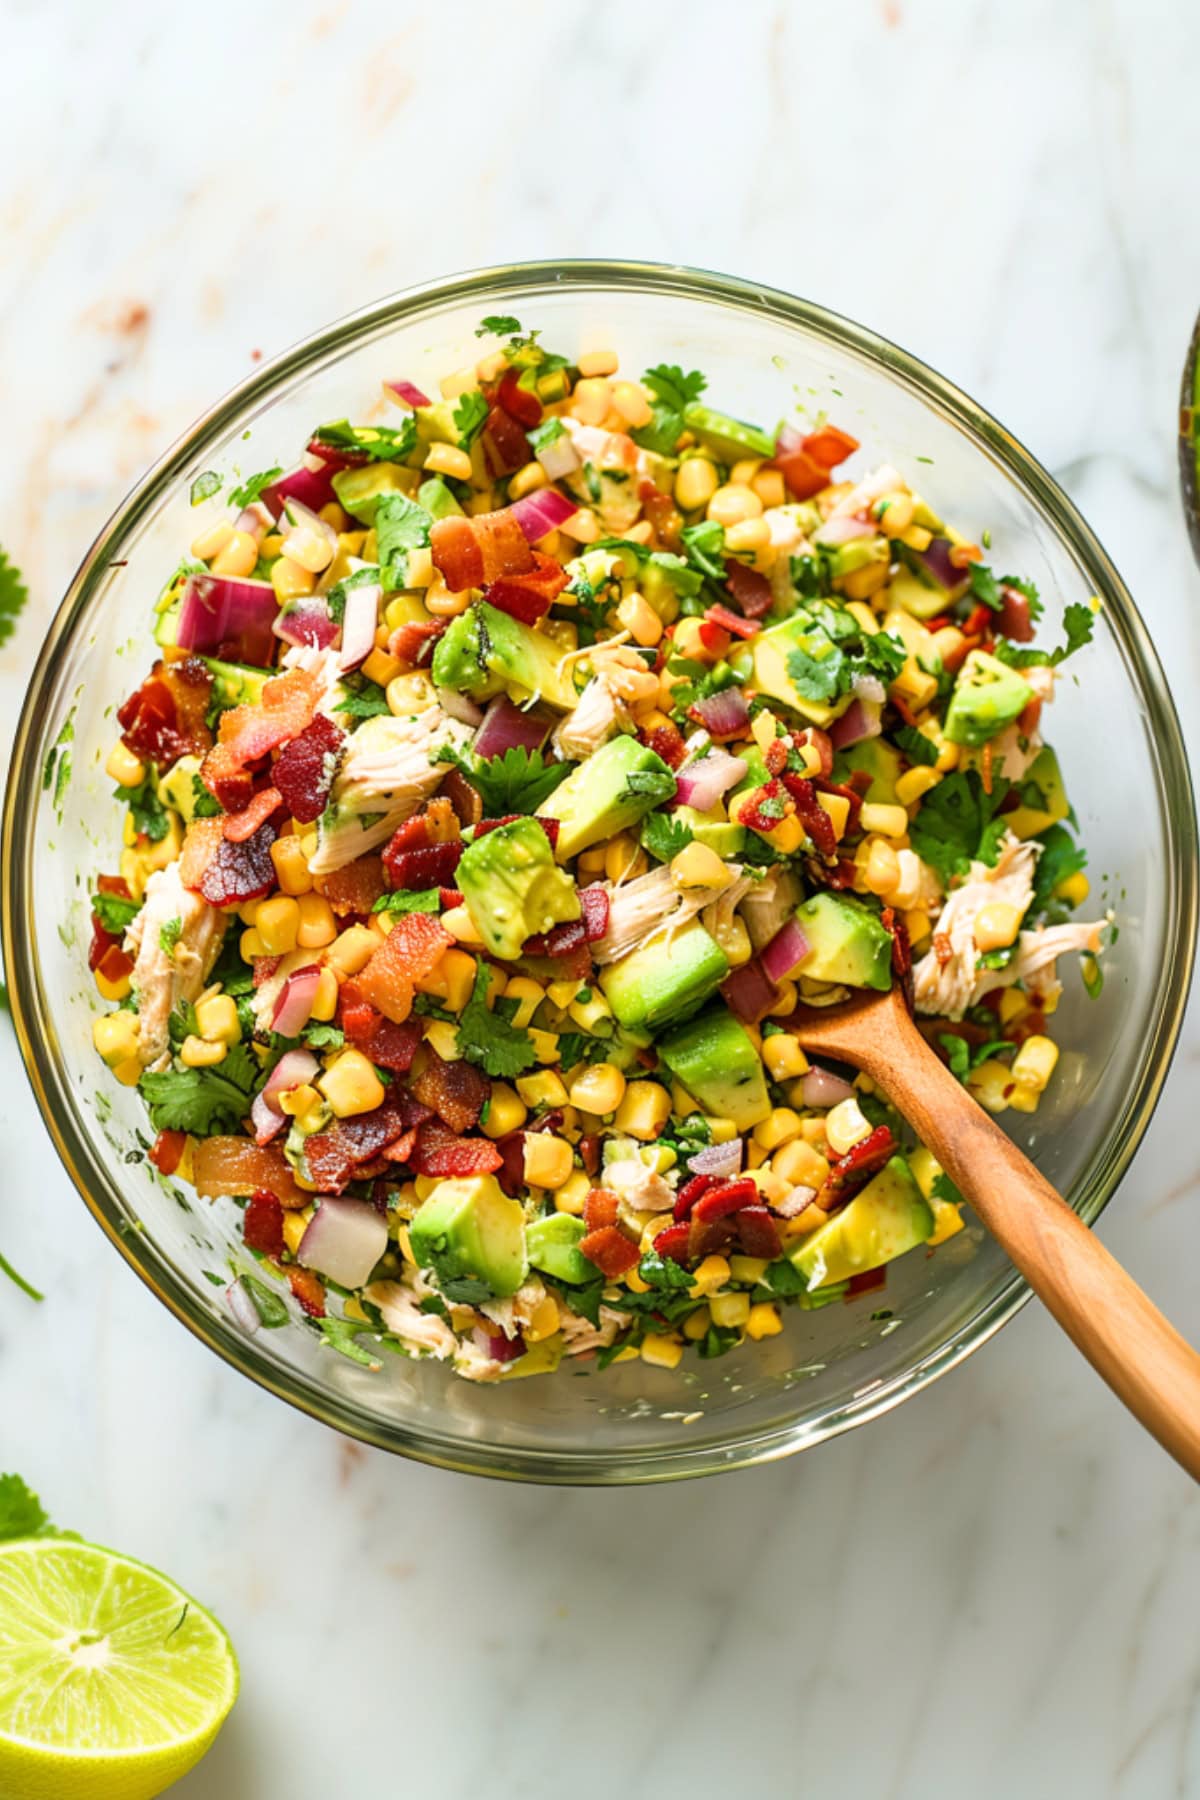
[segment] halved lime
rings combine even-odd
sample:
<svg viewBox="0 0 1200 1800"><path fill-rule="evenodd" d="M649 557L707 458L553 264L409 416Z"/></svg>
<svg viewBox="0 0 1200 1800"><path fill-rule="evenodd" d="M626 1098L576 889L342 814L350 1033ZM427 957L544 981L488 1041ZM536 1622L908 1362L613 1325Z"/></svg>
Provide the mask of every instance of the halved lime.
<svg viewBox="0 0 1200 1800"><path fill-rule="evenodd" d="M189 1771L209 1747L233 1705L238 1689L237 1663L227 1636L219 1624L170 1580L122 1555L68 1539L46 1538L0 1542L0 1793L8 1800L151 1800Z"/></svg>

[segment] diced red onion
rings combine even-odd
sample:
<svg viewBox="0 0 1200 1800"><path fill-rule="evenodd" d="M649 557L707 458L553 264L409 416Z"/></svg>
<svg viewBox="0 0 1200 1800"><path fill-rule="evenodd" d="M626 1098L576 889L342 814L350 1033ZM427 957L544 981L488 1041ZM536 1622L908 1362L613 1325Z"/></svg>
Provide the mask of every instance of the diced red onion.
<svg viewBox="0 0 1200 1800"><path fill-rule="evenodd" d="M875 535L875 526L856 518L852 515L845 514L832 516L822 524L814 535L814 543L829 546L836 546Z"/></svg>
<svg viewBox="0 0 1200 1800"><path fill-rule="evenodd" d="M854 676L852 683L852 691L858 699L881 706L887 698L886 686L877 675L861 673Z"/></svg>
<svg viewBox="0 0 1200 1800"><path fill-rule="evenodd" d="M203 654L215 654L264 668L273 661L275 650L274 623L278 610L278 601L271 583L216 575L190 575L185 583L175 640L179 647Z"/></svg>
<svg viewBox="0 0 1200 1800"><path fill-rule="evenodd" d="M240 1280L230 1284L224 1291L229 1309L237 1324L249 1335L253 1335L260 1329L261 1321L252 1299Z"/></svg>
<svg viewBox="0 0 1200 1800"><path fill-rule="evenodd" d="M276 1105L279 1094L310 1082L320 1071L320 1065L316 1057L308 1050L297 1047L284 1053L270 1075L261 1096L271 1108L279 1110Z"/></svg>
<svg viewBox="0 0 1200 1800"><path fill-rule="evenodd" d="M741 1171L744 1145L742 1138L738 1137L725 1143L709 1145L686 1160L689 1168L694 1174L721 1176L737 1176Z"/></svg>
<svg viewBox="0 0 1200 1800"><path fill-rule="evenodd" d="M384 388L401 403L413 409L430 406L431 402L428 397L412 382L402 379L394 381L384 381Z"/></svg>
<svg viewBox="0 0 1200 1800"><path fill-rule="evenodd" d="M549 481L556 481L576 471L581 465L579 456L570 437L565 431L536 452L537 459Z"/></svg>
<svg viewBox="0 0 1200 1800"><path fill-rule="evenodd" d="M962 596L968 589L970 582L970 569L957 567L950 559L954 547L948 538L934 537L926 549L915 554L915 560L921 569L936 586L945 592L947 601L952 601ZM886 511L881 522L886 531L887 518Z"/></svg>
<svg viewBox="0 0 1200 1800"><path fill-rule="evenodd" d="M852 1085L823 1067L813 1064L802 1079L802 1098L805 1106L815 1108L829 1108L855 1096Z"/></svg>
<svg viewBox="0 0 1200 1800"><path fill-rule="evenodd" d="M810 945L798 921L793 917L785 923L762 952L761 959L763 970L769 980L775 983L783 983L809 952Z"/></svg>
<svg viewBox="0 0 1200 1800"><path fill-rule="evenodd" d="M234 529L251 534L259 543L271 529L274 522L273 517L266 507L259 501L254 501L240 512L235 521Z"/></svg>
<svg viewBox="0 0 1200 1800"><path fill-rule="evenodd" d="M482 1354L494 1361L505 1363L513 1361L525 1354L525 1346L523 1338L519 1332L511 1339L501 1333L490 1334L476 1327L472 1334L473 1341Z"/></svg>
<svg viewBox="0 0 1200 1800"><path fill-rule="evenodd" d="M749 708L743 691L740 687L732 686L706 698L697 701L692 709L702 720L708 731L715 737L730 737L738 734L749 721Z"/></svg>
<svg viewBox="0 0 1200 1800"><path fill-rule="evenodd" d="M794 425L788 422L783 422L779 427L776 440L776 451L777 455L793 454L803 448L805 434Z"/></svg>
<svg viewBox="0 0 1200 1800"><path fill-rule="evenodd" d="M529 543L536 543L556 529L579 510L579 501L565 497L554 488L544 488L535 491L512 504L507 510L517 521Z"/></svg>
<svg viewBox="0 0 1200 1800"><path fill-rule="evenodd" d="M286 643L323 649L332 644L338 634L338 627L330 615L325 599L319 596L305 596L292 603L278 614L272 626L274 634Z"/></svg>
<svg viewBox="0 0 1200 1800"><path fill-rule="evenodd" d="M767 978L759 960L755 957L730 974L720 986L720 992L732 1011L745 1023L758 1023L779 1000L778 988Z"/></svg>
<svg viewBox="0 0 1200 1800"><path fill-rule="evenodd" d="M773 1211L785 1218L793 1218L803 1213L816 1197L816 1189L808 1186L798 1185L793 1187L785 1198L771 1203Z"/></svg>
<svg viewBox="0 0 1200 1800"><path fill-rule="evenodd" d="M492 700L483 715L483 719L472 745L473 752L479 759L491 759L514 747L523 747L531 751L542 747L549 729L549 721L536 711L526 711L516 706L507 696L501 695Z"/></svg>
<svg viewBox="0 0 1200 1800"><path fill-rule="evenodd" d="M378 584L372 583L346 589L345 610L342 625L342 645L339 667L343 672L356 669L365 661L375 646L375 635L382 589Z"/></svg>
<svg viewBox="0 0 1200 1800"><path fill-rule="evenodd" d="M840 750L862 741L878 736L881 731L881 705L857 697L847 710L830 726L829 737L835 750Z"/></svg>
<svg viewBox="0 0 1200 1800"><path fill-rule="evenodd" d="M676 800L701 812L709 812L727 791L745 777L749 766L746 761L715 748L711 753L695 763L684 767L676 775Z"/></svg>
<svg viewBox="0 0 1200 1800"><path fill-rule="evenodd" d="M325 1197L308 1226L297 1250L297 1261L325 1275L345 1288L356 1289L364 1285L388 1246L387 1222L372 1204L362 1201Z"/></svg>
<svg viewBox="0 0 1200 1800"><path fill-rule="evenodd" d="M253 1098L250 1110L251 1121L254 1127L254 1137L257 1145L263 1146L270 1142L284 1127L287 1121L284 1114L267 1101L264 1093L260 1093Z"/></svg>
<svg viewBox="0 0 1200 1800"><path fill-rule="evenodd" d="M451 717L464 724L472 727L479 726L484 716L482 709L467 697L448 687L438 687L436 691L442 710Z"/></svg>
<svg viewBox="0 0 1200 1800"><path fill-rule="evenodd" d="M280 515L287 500L291 499L299 502L315 513L335 498L332 482L334 467L322 462L315 469L306 465L309 460L317 462L316 457L306 460L306 464L286 475L263 490L261 498L276 520Z"/></svg>
<svg viewBox="0 0 1200 1800"><path fill-rule="evenodd" d="M272 1016L271 1029L283 1037L295 1037L309 1021L319 985L321 972L319 966L311 965L292 972L285 978L276 1001Z"/></svg>

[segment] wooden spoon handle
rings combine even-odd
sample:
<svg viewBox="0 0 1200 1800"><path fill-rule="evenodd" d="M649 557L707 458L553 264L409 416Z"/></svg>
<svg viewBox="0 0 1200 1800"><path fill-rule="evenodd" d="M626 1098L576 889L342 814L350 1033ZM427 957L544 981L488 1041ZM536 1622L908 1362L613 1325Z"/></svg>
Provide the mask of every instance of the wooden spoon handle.
<svg viewBox="0 0 1200 1800"><path fill-rule="evenodd" d="M935 1155L991 1233L1078 1348L1138 1420L1196 1481L1200 1481L1200 1358L1023 1153L957 1081L906 1017L872 1046L869 1070Z"/></svg>

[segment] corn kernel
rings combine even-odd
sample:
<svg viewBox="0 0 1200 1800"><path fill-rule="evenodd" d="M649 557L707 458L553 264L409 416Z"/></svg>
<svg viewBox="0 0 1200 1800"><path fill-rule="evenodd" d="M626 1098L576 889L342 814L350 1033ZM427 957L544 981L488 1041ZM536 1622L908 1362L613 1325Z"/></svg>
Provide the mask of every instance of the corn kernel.
<svg viewBox="0 0 1200 1800"><path fill-rule="evenodd" d="M483 948L484 940L469 911L464 904L450 909L440 916L442 925L458 943L477 948Z"/></svg>
<svg viewBox="0 0 1200 1800"><path fill-rule="evenodd" d="M745 1321L746 1336L755 1341L780 1334L784 1328L778 1307L768 1302L763 1302L751 1306Z"/></svg>
<svg viewBox="0 0 1200 1800"><path fill-rule="evenodd" d="M1008 1098L1009 1107L1013 1110L1024 1113L1033 1113L1037 1111L1042 1097L1040 1091L1023 1083L1016 1083ZM932 1238L926 1242L933 1243Z"/></svg>
<svg viewBox="0 0 1200 1800"><path fill-rule="evenodd" d="M909 823L907 813L902 805L863 803L860 818L862 829L868 833L877 833L885 837L895 839L906 835Z"/></svg>
<svg viewBox="0 0 1200 1800"><path fill-rule="evenodd" d="M726 547L731 555L754 554L767 548L771 541L771 530L766 520L760 516L744 520L729 527L726 534Z"/></svg>
<svg viewBox="0 0 1200 1800"><path fill-rule="evenodd" d="M377 647L371 651L362 664L362 672L369 680L386 689L389 682L405 672L405 663L385 650Z"/></svg>
<svg viewBox="0 0 1200 1800"><path fill-rule="evenodd" d="M119 785L133 787L139 786L146 776L146 765L118 738L110 752L105 765L105 771L109 778Z"/></svg>
<svg viewBox="0 0 1200 1800"><path fill-rule="evenodd" d="M654 1082L638 1080L628 1084L615 1116L615 1129L645 1141L652 1141L660 1136L670 1114L670 1096L665 1088Z"/></svg>
<svg viewBox="0 0 1200 1800"><path fill-rule="evenodd" d="M320 949L332 944L337 936L337 923L329 902L321 895L314 892L305 892L296 897L298 916L296 939L297 947L307 949Z"/></svg>
<svg viewBox="0 0 1200 1800"><path fill-rule="evenodd" d="M458 480L469 481L472 473L471 459L468 453L460 448L443 442L434 442L428 449L424 463L425 470L446 475Z"/></svg>
<svg viewBox="0 0 1200 1800"><path fill-rule="evenodd" d="M322 1104L321 1096L317 1088L306 1082L278 1094L278 1104L281 1111L288 1117L301 1118Z"/></svg>
<svg viewBox="0 0 1200 1800"><path fill-rule="evenodd" d="M696 511L707 506L717 491L719 479L716 467L706 456L687 457L680 465L674 484L674 497L680 508L686 512Z"/></svg>
<svg viewBox="0 0 1200 1800"><path fill-rule="evenodd" d="M788 497L785 481L781 471L762 467L753 477L750 484L765 508L775 508L785 504Z"/></svg>
<svg viewBox="0 0 1200 1800"><path fill-rule="evenodd" d="M751 488L730 483L718 488L708 503L706 511L707 518L716 521L727 528L761 516L764 505L759 497Z"/></svg>
<svg viewBox="0 0 1200 1800"><path fill-rule="evenodd" d="M670 1369L675 1369L683 1358L683 1346L674 1338L658 1334L647 1334L640 1347L640 1356L643 1361L654 1366Z"/></svg>
<svg viewBox="0 0 1200 1800"><path fill-rule="evenodd" d="M653 416L653 410L641 385L631 382L619 382L614 384L612 392L612 405L630 430L639 429L649 424Z"/></svg>
<svg viewBox="0 0 1200 1800"><path fill-rule="evenodd" d="M794 1186L821 1188L829 1174L829 1163L802 1135L785 1144L773 1155L771 1165L773 1172Z"/></svg>
<svg viewBox="0 0 1200 1800"><path fill-rule="evenodd" d="M239 1042L242 1034L236 1002L230 995L217 994L196 1002L195 1011L198 1033L205 1041L215 1042L219 1041L231 1046Z"/></svg>
<svg viewBox="0 0 1200 1800"><path fill-rule="evenodd" d="M107 976L99 966L94 972L94 980L98 992L103 999L112 1002L118 1002L124 999L132 990L131 974L127 973L114 979Z"/></svg>
<svg viewBox="0 0 1200 1800"><path fill-rule="evenodd" d="M914 709L919 710L929 705L936 696L938 684L937 679L920 668L915 658L910 656L900 673L891 683L891 687L909 702Z"/></svg>
<svg viewBox="0 0 1200 1800"><path fill-rule="evenodd" d="M107 1014L93 1021L92 1031L94 1047L110 1069L138 1055L139 1029L136 1016L130 1012L120 1011Z"/></svg>
<svg viewBox="0 0 1200 1800"><path fill-rule="evenodd" d="M602 1036L611 1030L612 1014L608 1001L599 990L594 989L590 1001L573 1000L567 1010L572 1021L589 1034Z"/></svg>
<svg viewBox="0 0 1200 1800"><path fill-rule="evenodd" d="M327 961L342 976L351 977L361 972L379 945L379 939L368 927L353 925L340 933L328 950Z"/></svg>
<svg viewBox="0 0 1200 1800"><path fill-rule="evenodd" d="M242 958L246 961L251 962L257 958L268 954L266 947L258 933L253 927L241 932L239 947Z"/></svg>
<svg viewBox="0 0 1200 1800"><path fill-rule="evenodd" d="M710 1313L714 1324L724 1328L733 1328L744 1326L748 1319L750 1310L750 1297L747 1293L733 1292L714 1295L709 1302Z"/></svg>
<svg viewBox="0 0 1200 1800"><path fill-rule="evenodd" d="M841 1157L870 1134L871 1127L854 1098L847 1098L831 1108L825 1119L826 1137L829 1147L837 1157Z"/></svg>
<svg viewBox="0 0 1200 1800"><path fill-rule="evenodd" d="M582 1170L574 1170L567 1180L555 1192L555 1206L557 1211L569 1213L574 1216L582 1216L587 1195L593 1185L589 1176Z"/></svg>
<svg viewBox="0 0 1200 1800"><path fill-rule="evenodd" d="M287 556L282 556L271 566L270 579L277 598L281 603L313 593L315 585L315 575Z"/></svg>
<svg viewBox="0 0 1200 1800"><path fill-rule="evenodd" d="M297 948L300 913L297 899L284 895L277 895L263 901L258 908L254 928L270 955L287 955Z"/></svg>
<svg viewBox="0 0 1200 1800"><path fill-rule="evenodd" d="M551 1336L560 1329L560 1316L558 1306L553 1294L547 1294L533 1310L528 1321L522 1328L522 1335L526 1343L535 1343Z"/></svg>
<svg viewBox="0 0 1200 1800"><path fill-rule="evenodd" d="M911 806L936 786L944 777L935 767L918 764L896 779L895 788L897 810Z"/></svg>
<svg viewBox="0 0 1200 1800"><path fill-rule="evenodd" d="M444 953L434 973L438 978L450 1011L460 1012L470 998L476 975L476 960L466 952L452 947Z"/></svg>
<svg viewBox="0 0 1200 1800"><path fill-rule="evenodd" d="M586 544L595 542L601 534L601 527L597 515L589 508L584 507L579 509L572 515L561 523L559 528L564 535L579 543Z"/></svg>
<svg viewBox="0 0 1200 1800"><path fill-rule="evenodd" d="M516 1009L510 1021L515 1028L523 1029L528 1026L535 1012L545 997L545 991L541 984L528 977L514 976L507 983L504 989L504 998L517 1002Z"/></svg>
<svg viewBox="0 0 1200 1800"><path fill-rule="evenodd" d="M786 1108L773 1108L767 1118L753 1128L753 1141L769 1153L799 1135L801 1124L800 1116L793 1110Z"/></svg>
<svg viewBox="0 0 1200 1800"><path fill-rule="evenodd" d="M608 880L615 883L628 878L637 873L636 864L641 849L628 832L620 832L610 839L605 852L605 873Z"/></svg>
<svg viewBox="0 0 1200 1800"><path fill-rule="evenodd" d="M705 1336L711 1323L711 1315L707 1304L699 1307L687 1316L682 1326L683 1335L694 1343Z"/></svg>
<svg viewBox="0 0 1200 1800"><path fill-rule="evenodd" d="M1057 1064L1060 1052L1052 1039L1040 1034L1035 1034L1027 1038L1018 1051L1013 1063L1011 1073L1021 1088L1029 1088L1039 1093L1044 1091Z"/></svg>
<svg viewBox="0 0 1200 1800"><path fill-rule="evenodd" d="M729 1257L731 1277L736 1282L753 1285L763 1280L769 1265L768 1259L752 1257L740 1254L734 1254Z"/></svg>
<svg viewBox="0 0 1200 1800"><path fill-rule="evenodd" d="M840 839L845 833L848 824L850 802L845 796L822 793L817 794L818 803L832 821L835 838ZM905 829L908 822L905 815Z"/></svg>
<svg viewBox="0 0 1200 1800"><path fill-rule="evenodd" d="M672 885L682 889L698 887L727 887L732 878L729 868L716 851L695 840L673 857L670 864Z"/></svg>
<svg viewBox="0 0 1200 1800"><path fill-rule="evenodd" d="M339 998L339 985L332 969L322 966L312 1009L311 1017L314 1022L327 1022L332 1020L336 1014Z"/></svg>
<svg viewBox="0 0 1200 1800"><path fill-rule="evenodd" d="M892 892L899 877L899 865L896 852L891 845L881 838L874 838L868 842L865 864L863 871L865 884L869 891L884 897Z"/></svg>
<svg viewBox="0 0 1200 1800"><path fill-rule="evenodd" d="M977 949L982 953L1007 947L1014 942L1020 929L1021 912L1015 905L1001 901L993 901L981 907L974 920L973 935Z"/></svg>
<svg viewBox="0 0 1200 1800"><path fill-rule="evenodd" d="M764 1164L755 1169L751 1175L761 1195L768 1203L777 1204L786 1199L791 1189L791 1185L773 1171L769 1166Z"/></svg>
<svg viewBox="0 0 1200 1800"><path fill-rule="evenodd" d="M612 403L612 384L604 377L590 377L585 375L576 385L571 396L570 412L582 423L601 427L608 414Z"/></svg>
<svg viewBox="0 0 1200 1800"><path fill-rule="evenodd" d="M284 895L298 897L311 892L313 882L298 838L293 832L275 839L270 852L279 886Z"/></svg>
<svg viewBox="0 0 1200 1800"><path fill-rule="evenodd" d="M508 495L510 502L522 498L546 485L547 478L541 463L534 459L518 470L509 480Z"/></svg>
<svg viewBox="0 0 1200 1800"><path fill-rule="evenodd" d="M311 1211L308 1207L302 1210L292 1210L285 1212L283 1220L283 1234L286 1247L294 1257L297 1253L310 1221Z"/></svg>
<svg viewBox="0 0 1200 1800"><path fill-rule="evenodd" d="M187 1067L200 1068L214 1066L224 1060L228 1046L223 1042L209 1042L193 1034L189 1034L184 1040L179 1053L180 1059Z"/></svg>
<svg viewBox="0 0 1200 1800"><path fill-rule="evenodd" d="M968 1089L984 1108L995 1115L1003 1111L1010 1105L1010 1097L1016 1085L1012 1070L994 1059L987 1059L970 1072L966 1084Z"/></svg>
<svg viewBox="0 0 1200 1800"><path fill-rule="evenodd" d="M583 354L578 358L577 366L582 377L589 379L608 376L616 372L619 366L618 355L610 349L601 349Z"/></svg>
<svg viewBox="0 0 1200 1800"><path fill-rule="evenodd" d="M487 1137L497 1139L522 1127L528 1115L526 1106L513 1088L504 1083L493 1083L485 1119L480 1127Z"/></svg>
<svg viewBox="0 0 1200 1800"><path fill-rule="evenodd" d="M372 1111L384 1102L386 1091L368 1058L359 1050L349 1049L341 1051L316 1083L336 1118L344 1118Z"/></svg>
<svg viewBox="0 0 1200 1800"><path fill-rule="evenodd" d="M573 1147L564 1139L549 1132L529 1132L524 1135L523 1154L523 1168L524 1178L528 1185L555 1189L564 1184L571 1174L573 1166Z"/></svg>
<svg viewBox="0 0 1200 1800"><path fill-rule="evenodd" d="M762 1057L769 1073L776 1082L803 1076L808 1072L810 1065L797 1037L787 1033L776 1033L763 1039Z"/></svg>
<svg viewBox="0 0 1200 1800"><path fill-rule="evenodd" d="M234 527L226 521L222 521L197 536L190 545L190 553L194 558L207 562L219 554L234 536Z"/></svg>
<svg viewBox="0 0 1200 1800"><path fill-rule="evenodd" d="M257 540L251 533L234 529L211 563L211 568L214 575L241 578L249 576L257 564L259 552Z"/></svg>
<svg viewBox="0 0 1200 1800"><path fill-rule="evenodd" d="M912 909L904 912L903 919L911 944L915 946L923 942L932 932L932 921L928 913L921 909Z"/></svg>
<svg viewBox="0 0 1200 1800"><path fill-rule="evenodd" d="M530 1027L528 1032L538 1063L551 1064L558 1062L558 1053L559 1037L557 1033Z"/></svg>
<svg viewBox="0 0 1200 1800"><path fill-rule="evenodd" d="M515 1084L518 1095L528 1108L533 1109L540 1107L550 1110L566 1105L568 1101L568 1094L564 1084L556 1072L550 1069L542 1069L536 1073L519 1078Z"/></svg>
<svg viewBox="0 0 1200 1800"><path fill-rule="evenodd" d="M1082 870L1077 872L1058 883L1054 891L1056 897L1071 906L1079 906L1087 899L1090 891L1090 884L1087 876Z"/></svg>
<svg viewBox="0 0 1200 1800"><path fill-rule="evenodd" d="M710 1255L703 1259L693 1274L692 1292L704 1296L717 1292L729 1281L731 1272L729 1260L719 1255Z"/></svg>
<svg viewBox="0 0 1200 1800"><path fill-rule="evenodd" d="M623 1072L611 1063L598 1062L590 1065L572 1082L569 1091L570 1104L580 1109L598 1116L605 1116L616 1112L624 1097L627 1085Z"/></svg>
<svg viewBox="0 0 1200 1800"><path fill-rule="evenodd" d="M630 632L637 643L643 647L650 648L658 644L662 637L664 628L662 620L640 593L634 592L626 596L618 605L617 616L620 626Z"/></svg>

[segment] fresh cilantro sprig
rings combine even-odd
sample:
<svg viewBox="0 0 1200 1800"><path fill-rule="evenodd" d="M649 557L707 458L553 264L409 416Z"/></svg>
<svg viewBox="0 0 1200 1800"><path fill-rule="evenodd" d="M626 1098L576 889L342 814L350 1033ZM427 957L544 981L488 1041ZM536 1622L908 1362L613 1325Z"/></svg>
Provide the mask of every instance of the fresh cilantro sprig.
<svg viewBox="0 0 1200 1800"><path fill-rule="evenodd" d="M387 591L406 586L409 551L429 546L432 517L424 508L403 494L394 493L382 496L377 503L374 520L382 584Z"/></svg>
<svg viewBox="0 0 1200 1800"><path fill-rule="evenodd" d="M674 796L677 784L674 775L668 771L634 770L626 775L624 788L620 797L622 801L644 802L648 797L653 806Z"/></svg>
<svg viewBox="0 0 1200 1800"><path fill-rule="evenodd" d="M484 816L490 818L532 813L570 772L572 764L548 762L540 751L529 751L523 746L511 746L502 756L483 759L461 754L449 746L443 746L436 760L452 763L477 790L483 803Z"/></svg>
<svg viewBox="0 0 1200 1800"><path fill-rule="evenodd" d="M522 331L520 322L514 315L488 315L483 317L475 332L475 336L480 338L492 334L499 336L517 335Z"/></svg>
<svg viewBox="0 0 1200 1800"><path fill-rule="evenodd" d="M941 1033L938 1040L946 1054L951 1073L961 1082L965 1084L970 1074L996 1052L1011 1052L1015 1046L1005 1039L993 1039L973 1048L959 1034Z"/></svg>
<svg viewBox="0 0 1200 1800"><path fill-rule="evenodd" d="M703 575L718 582L725 583L726 529L716 520L704 520L682 528L681 537L688 562Z"/></svg>
<svg viewBox="0 0 1200 1800"><path fill-rule="evenodd" d="M865 634L851 615L836 606L825 606L787 656L788 673L800 698L827 705L849 692L858 676L871 675L888 684L899 675L908 657L901 639L883 630Z"/></svg>
<svg viewBox="0 0 1200 1800"><path fill-rule="evenodd" d="M1087 862L1087 852L1075 843L1066 827L1056 823L1034 840L1042 845L1035 872L1029 911L1036 916L1045 912L1053 906L1065 908L1064 903L1056 899L1055 891L1061 883L1085 869Z"/></svg>
<svg viewBox="0 0 1200 1800"><path fill-rule="evenodd" d="M232 489L227 496L230 506L240 511L257 501L265 489L281 477L284 471L281 466L275 466L266 470L253 474L238 486Z"/></svg>
<svg viewBox="0 0 1200 1800"><path fill-rule="evenodd" d="M892 736L895 742L904 752L911 764L918 766L933 766L937 762L939 754L938 748L929 737L913 726L904 725L894 730Z"/></svg>
<svg viewBox="0 0 1200 1800"><path fill-rule="evenodd" d="M402 461L416 448L417 432L415 414L408 413L396 428L379 425L355 427L344 419L319 426L313 435L316 442L337 450L364 457L367 462L388 461Z"/></svg>
<svg viewBox="0 0 1200 1800"><path fill-rule="evenodd" d="M206 786L198 773L192 773L192 818L207 818L221 815L224 809Z"/></svg>
<svg viewBox="0 0 1200 1800"><path fill-rule="evenodd" d="M650 812L642 821L640 839L642 847L664 864L669 862L693 841L693 832L685 822L662 812Z"/></svg>
<svg viewBox="0 0 1200 1800"><path fill-rule="evenodd" d="M1022 594L1028 602L1031 619L1036 621L1041 615L1043 608L1036 585L1022 578L1009 574L997 577L988 565L973 562L969 568L970 597L977 603L981 603L994 612L1002 612L1004 605L1004 588L1011 588Z"/></svg>
<svg viewBox="0 0 1200 1800"><path fill-rule="evenodd" d="M998 659L1013 668L1022 669L1037 666L1056 667L1093 639L1095 618L1092 609L1085 603L1073 602L1065 610L1063 620L1065 641L1051 651L1018 646L1003 638L997 641L994 653Z"/></svg>
<svg viewBox="0 0 1200 1800"><path fill-rule="evenodd" d="M220 1064L207 1068L174 1068L143 1073L139 1086L156 1130L182 1130L199 1137L234 1131L249 1110L250 1099L261 1070L244 1042L231 1047Z"/></svg>
<svg viewBox="0 0 1200 1800"><path fill-rule="evenodd" d="M978 770L953 771L925 797L910 827L912 846L919 856L936 869L946 883L967 872L973 859L994 866L1006 826L998 811L1010 790L1010 782L994 776L990 795L984 789Z"/></svg>
<svg viewBox="0 0 1200 1800"><path fill-rule="evenodd" d="M479 961L471 995L457 1022L457 1043L460 1054L480 1067L492 1078L509 1079L521 1075L535 1064L537 1059L534 1044L526 1030L515 1027L500 1015L487 1009L487 999L493 971L489 965Z"/></svg>
<svg viewBox="0 0 1200 1800"><path fill-rule="evenodd" d="M17 619L28 601L28 592L20 572L11 561L4 550L0 547L0 645L4 644L15 631Z"/></svg>
<svg viewBox="0 0 1200 1800"><path fill-rule="evenodd" d="M662 456L671 456L685 427L683 414L687 405L697 399L707 386L706 377L699 371L684 372L679 366L662 364L647 370L642 381L654 396L651 421L630 433L640 447Z"/></svg>
<svg viewBox="0 0 1200 1800"><path fill-rule="evenodd" d="M141 910L141 903L128 897L102 892L96 892L90 896L91 908L104 930L114 937L121 937L129 925Z"/></svg>
<svg viewBox="0 0 1200 1800"><path fill-rule="evenodd" d="M489 409L487 400L477 388L463 393L454 405L452 417L459 434L459 447L468 451L486 423Z"/></svg>
<svg viewBox="0 0 1200 1800"><path fill-rule="evenodd" d="M379 716L391 716L385 689L360 674L342 678L343 697L336 702L336 710L339 714L353 718L364 719Z"/></svg>
<svg viewBox="0 0 1200 1800"><path fill-rule="evenodd" d="M169 828L168 812L157 796L157 771L153 763L147 765L142 781L135 786L117 785L114 796L131 810L135 832L154 842L160 841L167 835Z"/></svg>

